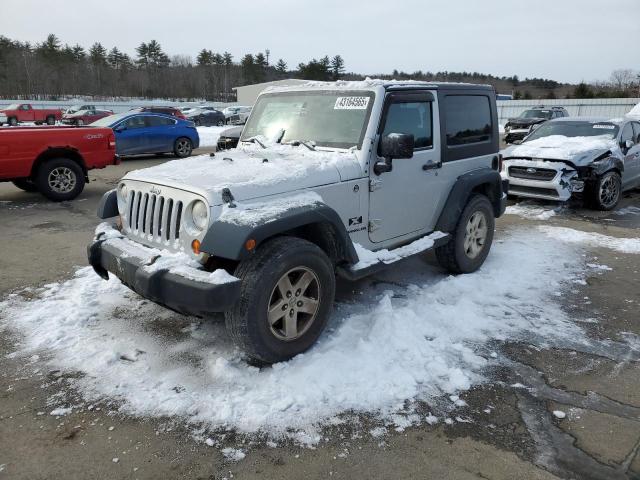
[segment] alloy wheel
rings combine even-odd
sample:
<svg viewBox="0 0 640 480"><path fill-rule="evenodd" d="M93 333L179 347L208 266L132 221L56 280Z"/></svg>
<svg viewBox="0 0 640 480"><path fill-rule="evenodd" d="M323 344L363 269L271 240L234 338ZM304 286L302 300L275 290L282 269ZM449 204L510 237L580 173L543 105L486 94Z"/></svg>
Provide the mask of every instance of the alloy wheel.
<svg viewBox="0 0 640 480"><path fill-rule="evenodd" d="M77 179L74 171L67 167L56 167L48 174L48 184L52 191L62 194L69 193L75 188Z"/></svg>
<svg viewBox="0 0 640 480"><path fill-rule="evenodd" d="M487 226L487 222L484 212L476 211L469 219L466 226L463 246L465 254L468 258L474 259L480 254L485 244L488 230Z"/></svg>
<svg viewBox="0 0 640 480"><path fill-rule="evenodd" d="M274 336L280 340L287 341L295 340L306 333L316 319L320 304L320 283L317 275L309 268L301 266L290 270L281 277L272 291L267 311L267 318L270 329Z"/></svg>
<svg viewBox="0 0 640 480"><path fill-rule="evenodd" d="M610 208L616 204L618 200L620 194L620 190L619 185L616 179L615 175L607 175L600 183L599 197L602 205L606 208Z"/></svg>

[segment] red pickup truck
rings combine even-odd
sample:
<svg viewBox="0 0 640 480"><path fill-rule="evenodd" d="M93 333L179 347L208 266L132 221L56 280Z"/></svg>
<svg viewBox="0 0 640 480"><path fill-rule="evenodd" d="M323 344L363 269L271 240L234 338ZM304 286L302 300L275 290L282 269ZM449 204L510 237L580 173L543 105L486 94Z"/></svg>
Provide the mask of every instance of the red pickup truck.
<svg viewBox="0 0 640 480"><path fill-rule="evenodd" d="M33 127L0 128L0 181L11 181L20 189L31 192L38 191L53 201L71 200L81 193L88 178L88 170L119 164L120 160L116 153L116 145L114 133L109 127Z"/></svg>
<svg viewBox="0 0 640 480"><path fill-rule="evenodd" d="M37 125L45 123L49 125L53 125L62 118L62 110L58 109L42 109L34 108L29 104L12 104L0 110L0 126L5 123L14 126L21 122L35 122Z"/></svg>

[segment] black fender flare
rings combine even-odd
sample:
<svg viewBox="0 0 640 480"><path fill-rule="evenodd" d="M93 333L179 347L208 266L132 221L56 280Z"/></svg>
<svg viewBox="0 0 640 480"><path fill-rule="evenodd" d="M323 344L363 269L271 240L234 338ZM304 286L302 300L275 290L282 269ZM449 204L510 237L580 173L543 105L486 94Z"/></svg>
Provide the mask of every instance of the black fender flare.
<svg viewBox="0 0 640 480"><path fill-rule="evenodd" d="M339 256L338 261L345 261L349 263L355 263L359 260L354 246L339 215L329 205L319 202L310 205L295 207L274 216L263 218L259 224L240 224L223 221L214 221L210 226L201 243L200 250L216 257L238 261L244 260L252 255L261 243L275 236L301 228L313 225L327 225L331 228L339 248ZM256 246L252 251L245 249L246 242L251 239L255 240Z"/></svg>
<svg viewBox="0 0 640 480"><path fill-rule="evenodd" d="M114 217L119 214L117 202L117 192L115 188L104 193L98 205L97 212L98 218L102 219L106 219Z"/></svg>
<svg viewBox="0 0 640 480"><path fill-rule="evenodd" d="M445 232L452 232L456 227L459 218L468 201L471 194L474 189L479 190L488 197L494 208L494 213L496 217L501 216L504 210L504 206L505 202L502 193L506 193L503 181L498 171L487 167L468 172L458 177L450 192L446 202L438 220L435 230Z"/></svg>

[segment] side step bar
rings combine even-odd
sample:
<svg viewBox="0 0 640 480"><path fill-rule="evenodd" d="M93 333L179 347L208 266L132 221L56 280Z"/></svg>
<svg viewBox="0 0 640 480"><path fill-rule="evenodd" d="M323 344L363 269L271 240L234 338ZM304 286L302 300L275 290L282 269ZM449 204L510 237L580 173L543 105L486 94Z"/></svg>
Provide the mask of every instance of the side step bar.
<svg viewBox="0 0 640 480"><path fill-rule="evenodd" d="M439 232L434 232L429 235L420 238L408 244L390 250L386 249L375 251L366 250L358 244L354 244L359 257L359 263L337 267L337 274L350 281L355 281L379 272L385 269L389 266L404 259L429 251L446 244L451 238L450 234Z"/></svg>

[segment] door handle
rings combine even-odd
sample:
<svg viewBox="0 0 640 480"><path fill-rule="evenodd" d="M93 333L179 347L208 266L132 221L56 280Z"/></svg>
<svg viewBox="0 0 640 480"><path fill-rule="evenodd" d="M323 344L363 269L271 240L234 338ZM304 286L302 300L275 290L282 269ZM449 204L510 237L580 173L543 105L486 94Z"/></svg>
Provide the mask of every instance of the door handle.
<svg viewBox="0 0 640 480"><path fill-rule="evenodd" d="M422 169L424 171L432 170L433 169L437 169L442 167L442 162L440 161L436 161L438 162L430 162L423 164Z"/></svg>

